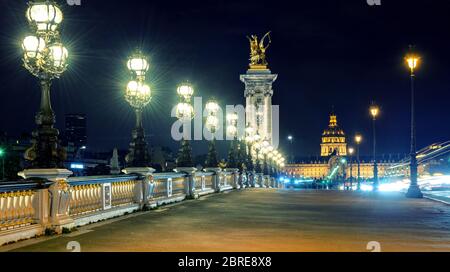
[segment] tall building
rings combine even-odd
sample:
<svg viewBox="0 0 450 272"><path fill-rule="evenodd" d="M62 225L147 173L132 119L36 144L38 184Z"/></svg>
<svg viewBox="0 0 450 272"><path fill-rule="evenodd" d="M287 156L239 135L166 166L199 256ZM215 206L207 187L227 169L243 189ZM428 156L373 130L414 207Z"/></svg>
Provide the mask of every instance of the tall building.
<svg viewBox="0 0 450 272"><path fill-rule="evenodd" d="M321 157L326 157L334 155L341 156L347 156L347 146L345 134L343 130L338 126L337 117L333 112L330 116L329 127L325 129L322 135L321 152Z"/></svg>
<svg viewBox="0 0 450 272"><path fill-rule="evenodd" d="M73 145L76 150L87 146L87 120L86 115L82 114L65 114L65 138L68 145Z"/></svg>

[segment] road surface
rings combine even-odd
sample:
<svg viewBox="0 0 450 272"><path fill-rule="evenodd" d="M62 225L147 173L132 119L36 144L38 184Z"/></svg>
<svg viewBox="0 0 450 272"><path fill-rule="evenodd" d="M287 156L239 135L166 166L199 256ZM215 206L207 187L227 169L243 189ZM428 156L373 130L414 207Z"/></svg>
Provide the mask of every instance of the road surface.
<svg viewBox="0 0 450 272"><path fill-rule="evenodd" d="M386 193L331 191L305 191L265 189L251 189L242 191L236 191L183 202L172 206L162 207L157 210L132 215L84 227L70 234L48 238L34 239L5 247L0 250L31 251L58 251L67 252L66 245L73 240L79 243L82 251L121 252L174 251L178 252L189 251L203 252L216 251L234 252L265 251L275 252L282 251L296 252L313 251L338 251L366 252L367 243L374 241L381 245L381 251L450 251L450 206L426 199L406 199L401 193Z"/></svg>

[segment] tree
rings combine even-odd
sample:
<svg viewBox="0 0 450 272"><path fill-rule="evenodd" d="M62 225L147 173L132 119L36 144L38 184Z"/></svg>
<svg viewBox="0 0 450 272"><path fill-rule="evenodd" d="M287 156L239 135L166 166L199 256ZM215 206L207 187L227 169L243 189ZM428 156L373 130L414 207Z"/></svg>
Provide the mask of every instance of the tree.
<svg viewBox="0 0 450 272"><path fill-rule="evenodd" d="M189 141L183 139L181 145L176 162L177 163L177 167L193 167L192 150L191 146Z"/></svg>
<svg viewBox="0 0 450 272"><path fill-rule="evenodd" d="M214 168L219 166L219 162L217 158L217 152L215 142L215 140L211 140L209 143L207 158L205 163L206 167Z"/></svg>
<svg viewBox="0 0 450 272"><path fill-rule="evenodd" d="M238 168L239 164L238 157L238 151L239 147L237 141L238 140L233 140L230 145L228 156L227 168Z"/></svg>

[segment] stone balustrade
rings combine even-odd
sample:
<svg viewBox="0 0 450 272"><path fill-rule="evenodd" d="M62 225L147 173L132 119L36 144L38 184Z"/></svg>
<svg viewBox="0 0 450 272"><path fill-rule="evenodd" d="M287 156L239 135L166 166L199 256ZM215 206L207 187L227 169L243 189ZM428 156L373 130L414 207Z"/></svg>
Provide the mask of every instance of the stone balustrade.
<svg viewBox="0 0 450 272"><path fill-rule="evenodd" d="M211 171L185 171L166 173L133 174L92 177L77 177L50 181L45 179L34 179L17 182L8 182L0 183L0 245L44 234L48 229L60 232L65 228L69 229L142 210L152 209L162 205L181 201L187 198L195 199L204 195L236 189L252 187L252 176L259 187L279 187L279 183L275 179L257 175L242 174L236 169L215 169Z"/></svg>

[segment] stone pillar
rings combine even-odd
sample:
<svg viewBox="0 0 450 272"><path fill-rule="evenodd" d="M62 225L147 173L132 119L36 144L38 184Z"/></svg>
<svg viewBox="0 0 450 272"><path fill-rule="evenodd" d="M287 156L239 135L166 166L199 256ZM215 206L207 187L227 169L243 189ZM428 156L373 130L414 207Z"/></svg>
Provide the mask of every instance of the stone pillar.
<svg viewBox="0 0 450 272"><path fill-rule="evenodd" d="M63 228L67 228L70 229L74 227L73 219L69 216L70 187L67 178L74 173L66 169L28 169L17 174L25 179L36 178L43 178L52 182L46 193L44 190L40 190L38 196L38 202L35 204L38 206L37 215L39 221L55 230L57 233L61 233Z"/></svg>
<svg viewBox="0 0 450 272"><path fill-rule="evenodd" d="M192 167L177 167L174 171L178 173L184 173L186 174L185 183L185 191L187 198L195 199L198 198L198 193L196 193L195 184L195 174L197 170L196 168Z"/></svg>
<svg viewBox="0 0 450 272"><path fill-rule="evenodd" d="M273 145L272 138L272 100L273 92L272 85L277 79L278 75L272 74L270 70L262 68L263 69L249 69L246 74L241 75L240 79L245 85L245 91L244 95L246 99L246 123L255 129L258 129L258 133L261 137L266 138ZM263 117L258 127L256 113L258 108L262 109Z"/></svg>
<svg viewBox="0 0 450 272"><path fill-rule="evenodd" d="M135 188L134 193L135 197L135 202L140 204L140 209L147 209L151 195L153 191L152 175L156 170L150 167L129 167L122 170L122 172L128 175L136 174L136 175L140 176L139 181L138 179L138 184Z"/></svg>
<svg viewBox="0 0 450 272"><path fill-rule="evenodd" d="M220 192L220 177L222 170L221 168L205 168L204 171L209 172L214 172L213 179L213 188L215 192Z"/></svg>

